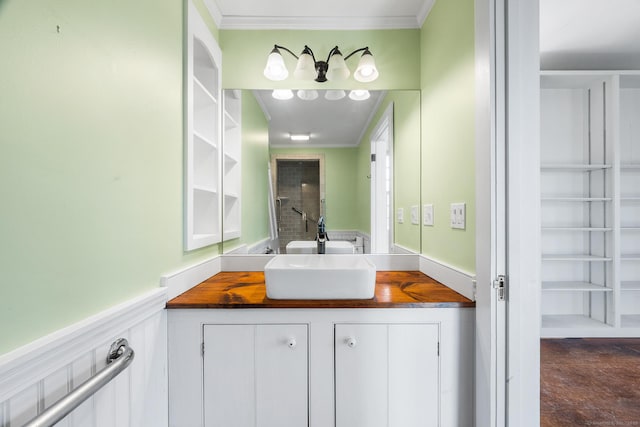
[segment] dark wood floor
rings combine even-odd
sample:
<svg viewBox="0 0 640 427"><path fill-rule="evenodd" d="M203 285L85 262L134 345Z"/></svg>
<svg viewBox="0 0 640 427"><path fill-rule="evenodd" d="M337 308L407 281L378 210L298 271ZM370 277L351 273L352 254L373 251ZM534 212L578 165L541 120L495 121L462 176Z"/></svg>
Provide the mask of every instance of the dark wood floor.
<svg viewBox="0 0 640 427"><path fill-rule="evenodd" d="M561 426L640 426L640 339L542 339L541 344L541 427Z"/></svg>

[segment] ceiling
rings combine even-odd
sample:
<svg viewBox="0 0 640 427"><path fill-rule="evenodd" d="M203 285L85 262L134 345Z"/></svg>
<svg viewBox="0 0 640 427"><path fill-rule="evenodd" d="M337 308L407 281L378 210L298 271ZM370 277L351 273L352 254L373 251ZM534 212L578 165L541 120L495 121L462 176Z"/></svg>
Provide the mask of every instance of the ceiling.
<svg viewBox="0 0 640 427"><path fill-rule="evenodd" d="M322 0L204 0L220 29L351 29L420 28L429 12L435 0Z"/></svg>
<svg viewBox="0 0 640 427"><path fill-rule="evenodd" d="M272 90L255 90L255 95L269 121L269 144L273 147L309 146L318 147L354 147L358 145L376 110L385 91L371 91L369 99L361 101L354 101L347 96L340 100L332 101L324 99L324 91L320 90L318 98L310 101L300 99L295 97L289 100L278 100L272 97ZM309 134L311 139L307 142L292 142L289 134Z"/></svg>
<svg viewBox="0 0 640 427"><path fill-rule="evenodd" d="M542 69L640 69L640 0L540 0L540 46Z"/></svg>

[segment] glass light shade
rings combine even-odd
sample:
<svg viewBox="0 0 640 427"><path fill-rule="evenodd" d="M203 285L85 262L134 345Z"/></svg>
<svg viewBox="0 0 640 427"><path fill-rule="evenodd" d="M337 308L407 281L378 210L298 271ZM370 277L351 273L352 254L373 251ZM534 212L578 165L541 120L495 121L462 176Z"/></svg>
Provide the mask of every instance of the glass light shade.
<svg viewBox="0 0 640 427"><path fill-rule="evenodd" d="M302 89L304 90L298 90L297 93L298 98L302 100L307 100L309 101L314 100L318 98L318 92L315 90L306 90Z"/></svg>
<svg viewBox="0 0 640 427"><path fill-rule="evenodd" d="M361 57L355 72L354 73L354 77L357 81L364 82L371 82L377 79L379 75L379 73L376 67L374 59L371 53L367 50Z"/></svg>
<svg viewBox="0 0 640 427"><path fill-rule="evenodd" d="M294 95L291 89L277 89L272 91L272 97L278 100L288 100L293 98Z"/></svg>
<svg viewBox="0 0 640 427"><path fill-rule="evenodd" d="M333 54L330 58L328 62L328 69L326 75L327 80L332 81L342 81L347 79L350 75L350 71L347 66L342 55L338 52Z"/></svg>
<svg viewBox="0 0 640 427"><path fill-rule="evenodd" d="M288 76L288 71L284 62L282 55L275 48L269 55L264 71L264 76L269 79L275 81L280 81L286 79Z"/></svg>
<svg viewBox="0 0 640 427"><path fill-rule="evenodd" d="M316 78L317 74L314 61L311 55L307 53L300 54L300 56L293 74L296 79L307 80L313 80Z"/></svg>
<svg viewBox="0 0 640 427"><path fill-rule="evenodd" d="M349 94L349 98L356 101L360 101L365 100L370 98L370 94L368 90L351 90Z"/></svg>
<svg viewBox="0 0 640 427"><path fill-rule="evenodd" d="M327 90L325 93L325 99L333 101L334 100L338 100L343 98L347 95L346 94L344 90Z"/></svg>

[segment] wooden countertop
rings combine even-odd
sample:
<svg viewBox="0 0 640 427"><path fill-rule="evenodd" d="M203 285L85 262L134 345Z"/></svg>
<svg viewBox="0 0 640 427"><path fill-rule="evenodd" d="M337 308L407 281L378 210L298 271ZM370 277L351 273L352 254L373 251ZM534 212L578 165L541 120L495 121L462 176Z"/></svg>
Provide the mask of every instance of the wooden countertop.
<svg viewBox="0 0 640 427"><path fill-rule="evenodd" d="M167 303L167 309L202 308L366 308L448 308L475 307L475 303L419 271L377 271L375 295L373 299L365 300L274 300L266 297L264 272L222 272L210 278L186 292L174 298Z"/></svg>

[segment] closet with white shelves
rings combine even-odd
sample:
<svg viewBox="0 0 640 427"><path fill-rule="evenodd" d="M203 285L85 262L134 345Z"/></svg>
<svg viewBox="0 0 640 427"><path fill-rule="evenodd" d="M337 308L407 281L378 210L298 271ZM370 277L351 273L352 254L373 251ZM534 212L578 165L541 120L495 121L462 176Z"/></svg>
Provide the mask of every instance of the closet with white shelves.
<svg viewBox="0 0 640 427"><path fill-rule="evenodd" d="M225 241L241 237L241 187L242 179L241 175L242 137L241 106L242 108L241 90L223 90L224 108L224 137L223 181L224 185L223 214L223 237Z"/></svg>
<svg viewBox="0 0 640 427"><path fill-rule="evenodd" d="M541 73L541 150L542 316L542 337L634 336L640 332L640 321L640 179L635 181L633 170L640 177L640 140L640 126L624 122L640 119L640 92L626 91L625 76L612 72L592 72L546 71ZM627 145L625 149L625 133L629 134ZM638 82L636 74L630 81Z"/></svg>
<svg viewBox="0 0 640 427"><path fill-rule="evenodd" d="M221 114L221 64L222 54L214 38L193 4L188 1L187 49L185 75L185 105L186 109L185 144L185 197L184 221L185 225L184 241L186 250L191 250L221 242L221 178L220 173L221 151L221 134L220 130Z"/></svg>
<svg viewBox="0 0 640 427"><path fill-rule="evenodd" d="M620 272L620 289L621 297L620 312L622 328L640 328L640 74L627 74L619 76L620 92L620 255L621 259Z"/></svg>

